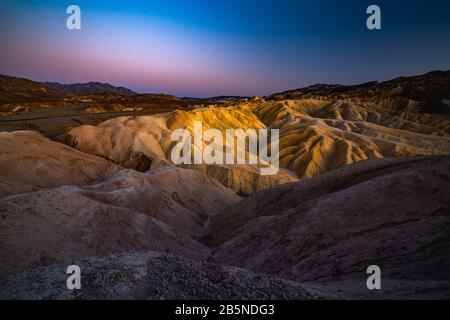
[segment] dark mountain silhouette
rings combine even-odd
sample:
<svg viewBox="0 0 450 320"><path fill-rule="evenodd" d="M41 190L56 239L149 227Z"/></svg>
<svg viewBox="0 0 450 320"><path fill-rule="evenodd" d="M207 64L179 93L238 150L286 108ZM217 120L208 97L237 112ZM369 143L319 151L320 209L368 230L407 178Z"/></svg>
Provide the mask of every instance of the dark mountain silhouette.
<svg viewBox="0 0 450 320"><path fill-rule="evenodd" d="M11 102L36 101L57 99L62 97L62 93L57 90L48 87L38 82L33 81L28 79L4 75L0 75L0 103Z"/></svg>
<svg viewBox="0 0 450 320"><path fill-rule="evenodd" d="M117 87L107 83L93 82L81 83L67 84L63 84L56 82L45 82L42 84L47 87L64 93L79 94L91 94L100 93L111 92L123 95L133 95L137 93L127 88L123 87Z"/></svg>
<svg viewBox="0 0 450 320"><path fill-rule="evenodd" d="M421 101L429 101L446 99L450 99L450 70L446 71L434 71L421 75L409 77L400 77L387 81L381 82L373 81L357 85L321 84L317 84L303 88L295 89L273 94L266 98L275 100L288 99L313 98L337 98L341 99L346 98L368 98L399 97Z"/></svg>

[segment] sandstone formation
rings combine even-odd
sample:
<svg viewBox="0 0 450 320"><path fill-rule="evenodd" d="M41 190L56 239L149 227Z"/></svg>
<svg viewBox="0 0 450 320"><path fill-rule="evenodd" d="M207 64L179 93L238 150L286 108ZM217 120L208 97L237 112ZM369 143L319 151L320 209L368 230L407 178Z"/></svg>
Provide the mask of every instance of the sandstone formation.
<svg viewBox="0 0 450 320"><path fill-rule="evenodd" d="M417 288L420 292L420 281L431 292L441 289L447 296L450 291L450 183L450 156L438 157L383 159L364 161L300 182L280 186L253 194L218 216L211 222L206 244L214 249L212 261L231 264L256 272L269 273L283 278L304 282L322 283L340 281L356 281L362 286L367 277L365 270L370 265L377 265L381 267L384 279L392 281L394 285L417 281Z"/></svg>
<svg viewBox="0 0 450 320"><path fill-rule="evenodd" d="M172 130L183 128L193 131L194 121L202 121L203 131L211 128L218 129L223 132L227 129L257 129L266 127L254 114L240 107L221 108L210 107L197 109L188 112L184 111L179 111L151 116L131 117L120 117L106 121L96 126L83 125L70 130L67 134L61 137L60 141L65 142L82 151L108 159L119 164L129 161L130 157L139 152L150 158L168 162L172 148L175 143L171 139ZM197 168L216 179L239 194L247 195L259 190L283 183L295 181L296 178L281 170L275 176L261 176L259 168L255 165L187 165L188 168Z"/></svg>
<svg viewBox="0 0 450 320"><path fill-rule="evenodd" d="M4 298L150 298L214 298L213 292L220 294L215 298L377 298L448 298L450 291L449 266L449 183L450 161L448 157L391 158L364 161L300 182L283 185L255 193L241 201L229 191L229 199L224 199L225 188L205 175L195 182L198 171L165 166L142 173L126 170L111 174L99 183L83 187L62 187L0 198L1 213L2 291ZM78 295L62 288L63 269L70 263L91 256L101 256L78 262L84 267L86 288ZM382 271L383 290L371 293L365 286L367 265L378 264ZM221 264L207 264L161 254L166 252ZM112 253L147 251L154 250L162 253L112 255ZM202 189L203 202L199 197L198 185L207 186L209 180L213 184ZM224 266L229 264L243 268L247 271ZM173 185L174 175L179 176L179 181ZM270 274L282 279L271 278L263 274ZM197 283L195 290L190 286ZM46 268L35 267L52 265Z"/></svg>
<svg viewBox="0 0 450 320"><path fill-rule="evenodd" d="M117 166L108 161L49 140L36 132L20 131L9 133L0 133L1 156L0 182L3 190L0 199L0 248L2 263L0 267L1 272L14 272L25 268L94 255L103 255L113 252L130 252L146 250L155 250L195 257L201 259L207 257L209 250L195 240L202 236L209 217L241 199L233 192L199 171L179 168L172 165L162 164L144 174ZM203 193L198 193L199 188L204 188Z"/></svg>
<svg viewBox="0 0 450 320"><path fill-rule="evenodd" d="M355 101L302 99L303 100L292 100L272 101L254 106L253 111L264 124L271 128L280 128L280 165L295 172L300 177L310 177L324 173L354 162L367 159L400 156L450 154L450 119L444 116L427 114L406 113L401 116L389 113L389 108L401 109L401 105L378 104Z"/></svg>
<svg viewBox="0 0 450 320"><path fill-rule="evenodd" d="M106 121L96 126L79 126L69 131L67 135L76 142L76 148L120 163L127 160L133 152L139 152L151 158L170 160L170 152L174 144L169 138L174 129L186 128L192 131L194 121L201 121L205 129L214 128L224 133L226 129L270 128L280 130L280 160L281 170L278 175L270 178L261 178L264 182L258 182L259 177L250 178L254 170L249 166L234 166L230 169L225 166L197 166L237 192L245 195L271 186L318 175L358 161L376 158L423 155L441 155L450 153L450 92L450 72L433 72L422 76L395 79L381 83L373 82L354 86L318 85L273 95L265 99L238 100L226 106L210 106L187 111L175 111L164 114L142 117L122 117ZM230 180L230 176L242 176L233 170L245 171L246 181Z"/></svg>
<svg viewBox="0 0 450 320"><path fill-rule="evenodd" d="M270 188L282 184L297 181L295 174L291 174L285 170L281 170L275 175L261 175L259 166L253 165L214 165L216 164L209 165L204 164L200 165L183 165L183 167L195 169L205 173L219 181L225 186L231 189L240 195L246 196L251 194L256 191Z"/></svg>
<svg viewBox="0 0 450 320"><path fill-rule="evenodd" d="M142 117L122 117L106 121L97 126L80 126L71 130L61 141L66 141L68 136L72 141L72 145L80 150L109 159L117 163L126 162L133 153L139 152L151 158L170 160L170 151L174 144L170 137L174 129L185 128L192 130L194 121L202 121L204 128L217 128L223 132L227 129L269 128L280 130L280 163L281 169L276 176L260 176L257 169L249 165L230 166L224 165L200 165L190 166L202 170L237 192L244 195L283 183L295 181L295 175L301 178L315 176L360 160L397 156L432 155L446 154L450 153L450 119L438 115L405 113L403 117L392 115L384 111L390 108L398 109L401 107L386 105L382 106L369 103L305 99L298 100L247 102L231 107L214 107L197 109L189 112L179 111L159 115Z"/></svg>
<svg viewBox="0 0 450 320"><path fill-rule="evenodd" d="M0 132L0 299L321 299L450 299L450 72L432 72L425 75L349 86L319 84L262 98L222 97L211 99L186 99L165 95L125 95L118 93L69 93L59 92L25 79L0 76L0 130L37 130L59 141L52 141L36 131ZM170 155L176 143L170 139L175 129L183 128L192 133L195 121L201 121L204 130L217 128L222 134L228 129L280 129L280 171L274 176L260 175L260 164L173 164ZM81 292L66 290L66 267L74 263L80 265L83 271ZM366 284L370 264L381 268L381 290L368 290Z"/></svg>
<svg viewBox="0 0 450 320"><path fill-rule="evenodd" d="M178 168L171 166L152 170L145 174L130 170L125 170L109 175L105 179L86 187L66 186L21 194L0 198L0 210L1 214L0 231L1 272L15 272L31 267L82 258L87 256L104 255L116 252L130 252L153 250L203 259L209 255L209 249L195 240L203 235L204 228L210 216L218 213L226 207L238 201L239 197L209 177L197 171ZM198 193L199 188L205 189L202 193Z"/></svg>
<svg viewBox="0 0 450 320"><path fill-rule="evenodd" d="M13 132L0 132L0 196L21 192L53 187L68 185L87 185L103 177L107 174L121 169L119 166L98 157L87 154L48 139L37 132L31 131L17 131Z"/></svg>

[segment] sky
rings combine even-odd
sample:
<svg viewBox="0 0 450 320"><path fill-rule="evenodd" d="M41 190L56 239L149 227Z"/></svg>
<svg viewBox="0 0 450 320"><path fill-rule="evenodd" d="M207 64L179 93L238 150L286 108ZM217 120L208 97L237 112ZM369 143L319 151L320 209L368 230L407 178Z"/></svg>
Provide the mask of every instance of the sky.
<svg viewBox="0 0 450 320"><path fill-rule="evenodd" d="M127 87L141 93L166 93L181 96L202 97L225 95L261 96L318 83L354 84L374 80L384 81L399 76L417 75L433 70L450 70L450 1L444 0L409 1L403 0L314 0L304 1L262 0L132 1L102 1L2 0L0 11L0 74L24 77L37 81L55 81L63 83L98 81ZM81 8L81 30L70 30L66 28L67 8L72 3ZM381 8L381 30L368 30L366 8L375 3Z"/></svg>

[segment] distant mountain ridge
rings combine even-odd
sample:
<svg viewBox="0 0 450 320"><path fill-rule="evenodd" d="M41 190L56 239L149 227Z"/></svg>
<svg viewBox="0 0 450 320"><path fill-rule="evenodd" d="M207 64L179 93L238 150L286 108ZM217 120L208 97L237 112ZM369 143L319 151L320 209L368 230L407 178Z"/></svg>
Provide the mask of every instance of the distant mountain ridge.
<svg viewBox="0 0 450 320"><path fill-rule="evenodd" d="M28 79L9 76L0 74L0 103L15 101L45 100L58 98L62 98L62 94L58 91L53 89L46 86L41 83L33 81Z"/></svg>
<svg viewBox="0 0 450 320"><path fill-rule="evenodd" d="M358 98L389 97L396 96L418 101L433 100L450 99L450 70L445 71L432 71L422 75L407 77L398 77L391 80L381 82L373 81L355 85L325 84L315 84L307 87L275 93L267 97L267 99L276 100L291 99L331 97L340 99L347 98Z"/></svg>
<svg viewBox="0 0 450 320"><path fill-rule="evenodd" d="M106 93L113 93L121 95L136 95L137 93L125 87L117 87L107 83L93 82L84 83L64 84L53 82L38 82L23 78L5 75L0 74L0 103L17 102L37 101L61 99L63 97L67 94L84 95Z"/></svg>
<svg viewBox="0 0 450 320"><path fill-rule="evenodd" d="M422 75L407 77L398 77L384 82L373 81L355 85L327 84L316 84L301 88L275 93L265 97L269 100L299 99L310 98L356 98L389 97L396 96L418 101L441 100L450 100L450 70L445 71L432 71ZM38 82L27 79L0 74L0 100L4 102L13 102L26 101L32 99L57 99L67 94L81 95L86 94L115 93L121 95L137 95L138 93L125 87L112 85L108 83L94 82L66 84L55 82ZM251 98L244 96L215 96L207 99L218 100L240 100ZM185 99L195 100L200 98L186 98Z"/></svg>
<svg viewBox="0 0 450 320"><path fill-rule="evenodd" d="M94 82L81 83L67 84L63 84L56 82L43 82L42 84L47 87L64 93L79 94L91 94L100 93L111 92L123 95L133 95L137 93L127 88L123 87L117 87L112 85L108 83Z"/></svg>

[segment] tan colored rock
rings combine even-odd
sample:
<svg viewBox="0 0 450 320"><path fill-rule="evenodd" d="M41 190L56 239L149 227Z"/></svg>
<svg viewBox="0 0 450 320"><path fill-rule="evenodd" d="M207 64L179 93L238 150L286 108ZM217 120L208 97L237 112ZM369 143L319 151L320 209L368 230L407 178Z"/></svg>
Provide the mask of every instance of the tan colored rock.
<svg viewBox="0 0 450 320"><path fill-rule="evenodd" d="M17 131L13 132L0 132L0 196L8 195L20 192L24 192L44 188L61 186L66 185L85 185L104 177L108 173L116 171L122 168L108 161L92 155L84 153L57 142L52 141L46 138L39 133L34 131Z"/></svg>
<svg viewBox="0 0 450 320"><path fill-rule="evenodd" d="M195 169L205 173L217 180L240 195L247 196L257 191L267 189L282 184L297 181L294 174L288 172L282 169L275 175L260 175L260 169L255 165L209 165L204 164L200 165L186 165L182 167Z"/></svg>
<svg viewBox="0 0 450 320"><path fill-rule="evenodd" d="M196 240L203 235L210 216L218 213L241 199L234 193L213 179L198 171L166 166L144 173L140 173L133 170L123 170L112 174L94 184L85 187L67 186L8 196L0 198L0 273L15 272L28 268L60 262L67 262L90 256L101 256L119 252L133 252L151 250L182 255L198 259L207 259L210 250Z"/></svg>
<svg viewBox="0 0 450 320"><path fill-rule="evenodd" d="M193 131L194 121L202 121L203 131L211 128L220 129L224 134L226 129L257 129L265 127L253 113L240 107L221 108L217 107L211 107L198 109L191 111L177 111L151 116L127 117L120 117L106 121L97 126L82 125L71 130L59 140L71 145L84 152L100 156L120 164L135 162L130 160L137 152L157 161L170 161L170 153L175 143L171 139L172 130L183 128ZM283 171L279 171L276 175L268 176L261 175L259 168L254 165L186 165L185 167L199 169L240 194L244 195L283 183L297 181L295 174L291 175Z"/></svg>
<svg viewBox="0 0 450 320"><path fill-rule="evenodd" d="M170 152L174 144L170 139L171 133L178 128L187 128L192 131L194 121L202 121L204 129L217 128L223 132L227 129L267 128L280 130L280 166L292 174L282 170L276 176L264 177L256 173L251 165L196 165L192 167L201 169L238 193L247 194L276 185L293 181L298 177L303 178L315 176L361 160L399 156L450 154L450 121L445 116L418 112L414 106L421 103L403 98L389 98L373 101L354 99L341 100L334 99L308 99L269 101L259 100L241 102L234 106L201 108L189 111L177 111L153 116L139 117L124 117L108 120L95 127L89 126L81 126L73 129L68 133L75 142L71 141L80 150L107 158L117 163L126 162L134 153L139 152L153 159L170 160Z"/></svg>
<svg viewBox="0 0 450 320"><path fill-rule="evenodd" d="M299 99L301 100L283 100L257 104L253 107L253 111L266 126L280 129L280 165L295 172L300 177L312 177L341 167L348 164L362 160L387 157L400 156L450 154L450 137L448 129L450 125L450 120L437 116L426 114L417 114L414 118L410 112L402 116L388 114L391 108L398 108L402 106L393 106L384 100L378 104L366 102L331 100Z"/></svg>

